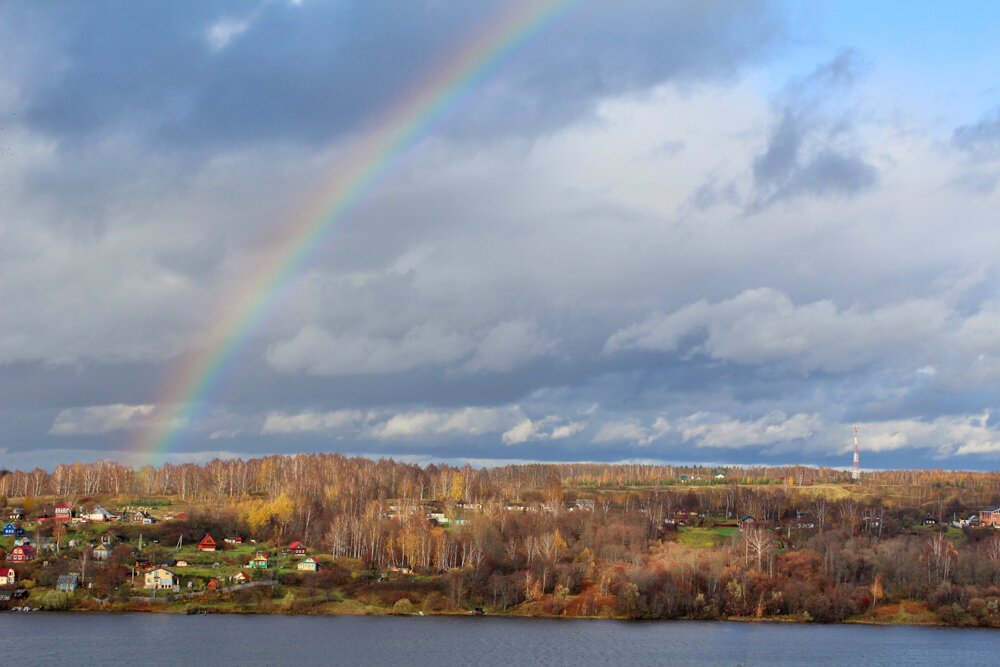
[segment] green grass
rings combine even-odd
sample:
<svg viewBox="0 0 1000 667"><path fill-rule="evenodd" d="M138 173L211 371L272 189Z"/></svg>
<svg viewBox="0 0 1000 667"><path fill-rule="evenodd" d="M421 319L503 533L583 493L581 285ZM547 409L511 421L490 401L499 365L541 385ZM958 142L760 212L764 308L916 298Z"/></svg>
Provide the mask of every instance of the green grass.
<svg viewBox="0 0 1000 667"><path fill-rule="evenodd" d="M678 530L678 542L687 546L695 548L699 548L714 547L720 545L724 542L733 534L738 531L738 528L732 527L712 527L708 528L688 527L680 527Z"/></svg>

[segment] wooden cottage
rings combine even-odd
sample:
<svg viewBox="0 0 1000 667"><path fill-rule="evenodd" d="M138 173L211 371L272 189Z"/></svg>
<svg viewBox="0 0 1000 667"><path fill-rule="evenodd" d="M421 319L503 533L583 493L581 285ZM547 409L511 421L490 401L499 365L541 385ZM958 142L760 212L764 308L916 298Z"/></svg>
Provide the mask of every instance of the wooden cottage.
<svg viewBox="0 0 1000 667"><path fill-rule="evenodd" d="M69 574L67 575L62 575L58 577L56 589L61 591L72 592L78 587L78 576L75 574Z"/></svg>
<svg viewBox="0 0 1000 667"><path fill-rule="evenodd" d="M302 561L297 564L297 569L301 571L310 571L314 572L319 570L319 564L317 560L313 557L307 557Z"/></svg>
<svg viewBox="0 0 1000 667"><path fill-rule="evenodd" d="M215 551L217 546L215 541L210 535L206 534L202 541L198 543L198 549L202 551Z"/></svg>
<svg viewBox="0 0 1000 667"><path fill-rule="evenodd" d="M17 576L14 568L0 568L0 585L10 585L16 583Z"/></svg>
<svg viewBox="0 0 1000 667"><path fill-rule="evenodd" d="M307 552L306 547L299 541L295 541L289 545L288 549L291 554L296 555L304 556Z"/></svg>
<svg viewBox="0 0 1000 667"><path fill-rule="evenodd" d="M269 559L267 555L259 553L257 553L253 558L250 563L251 567L256 568L263 569L269 567Z"/></svg>
<svg viewBox="0 0 1000 667"><path fill-rule="evenodd" d="M35 547L30 544L26 544L24 545L17 545L11 550L7 557L7 561L18 562L25 562L33 560L37 557Z"/></svg>

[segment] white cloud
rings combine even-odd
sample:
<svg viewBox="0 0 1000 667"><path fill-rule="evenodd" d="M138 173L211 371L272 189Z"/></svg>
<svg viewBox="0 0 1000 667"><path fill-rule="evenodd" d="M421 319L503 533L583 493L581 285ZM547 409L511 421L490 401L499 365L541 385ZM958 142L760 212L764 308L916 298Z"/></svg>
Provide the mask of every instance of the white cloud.
<svg viewBox="0 0 1000 667"><path fill-rule="evenodd" d="M209 27L205 35L205 39L213 51L219 51L225 48L237 37L248 29L252 22L252 17L244 19L225 18L218 21Z"/></svg>
<svg viewBox="0 0 1000 667"><path fill-rule="evenodd" d="M563 439L571 437L583 431L587 426L587 422L573 422L558 426L553 429L550 435L550 439Z"/></svg>
<svg viewBox="0 0 1000 667"><path fill-rule="evenodd" d="M509 371L525 361L551 353L555 346L555 342L546 339L535 322L523 320L503 321L491 329L479 344L473 357L465 364L464 369L469 372L486 371L495 371L502 372Z"/></svg>
<svg viewBox="0 0 1000 667"><path fill-rule="evenodd" d="M670 430L670 424L665 418L659 417L649 426L644 426L636 419L618 420L604 423L600 426L592 439L593 443L624 442L632 442L639 445L647 445L662 437Z"/></svg>
<svg viewBox="0 0 1000 667"><path fill-rule="evenodd" d="M775 411L755 420L743 421L700 412L678 421L674 428L685 441L695 441L700 447L730 447L765 446L811 438L815 432L826 430L827 425L818 415L796 414L790 418L782 411Z"/></svg>
<svg viewBox="0 0 1000 667"><path fill-rule="evenodd" d="M393 415L383 422L372 426L367 431L369 436L378 439L403 438L411 438L429 435L465 436L479 436L487 433L505 431L510 425L523 418L519 406L504 408L487 408L469 407L458 410L428 410L399 413Z"/></svg>
<svg viewBox="0 0 1000 667"><path fill-rule="evenodd" d="M682 342L689 336L699 339L686 353L704 355L717 360L746 364L787 362L802 370L845 371L882 358L903 348L916 355L928 342L938 339L948 326L952 311L941 302L918 299L867 311L858 308L840 309L831 301L824 300L798 306L783 292L769 288L746 290L732 299L713 304L702 300L668 314L655 314L612 335L605 344L605 353L631 350L680 351Z"/></svg>
<svg viewBox="0 0 1000 667"><path fill-rule="evenodd" d="M363 412L356 410L336 410L338 411L318 412L309 411L296 414L287 414L279 412L272 412L268 414L261 429L261 434L287 434L298 433L327 432L356 427L364 418Z"/></svg>
<svg viewBox="0 0 1000 667"><path fill-rule="evenodd" d="M136 405L114 404L110 405L63 409L57 415L49 431L53 435L87 435L102 434L120 430L137 428L153 415L156 406L150 405Z"/></svg>
<svg viewBox="0 0 1000 667"><path fill-rule="evenodd" d="M316 326L308 325L291 339L273 344L267 350L266 359L275 369L285 372L304 371L312 375L331 376L355 374L381 374L401 372L420 367L455 361L466 355L472 346L467 337L448 331L437 325L423 325L412 328L400 339L349 334L334 335Z"/></svg>

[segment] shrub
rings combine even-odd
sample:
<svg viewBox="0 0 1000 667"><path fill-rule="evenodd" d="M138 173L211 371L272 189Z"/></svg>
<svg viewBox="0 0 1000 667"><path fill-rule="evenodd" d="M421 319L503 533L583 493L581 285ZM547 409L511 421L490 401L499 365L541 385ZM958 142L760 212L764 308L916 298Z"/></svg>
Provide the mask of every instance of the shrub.
<svg viewBox="0 0 1000 667"><path fill-rule="evenodd" d="M53 611L59 611L68 609L69 605L69 600L67 595L62 591L50 591L43 596L41 600L41 605L44 610Z"/></svg>
<svg viewBox="0 0 1000 667"><path fill-rule="evenodd" d="M404 597L398 600L394 605L392 610L394 614L410 614L413 610L413 606L409 599Z"/></svg>

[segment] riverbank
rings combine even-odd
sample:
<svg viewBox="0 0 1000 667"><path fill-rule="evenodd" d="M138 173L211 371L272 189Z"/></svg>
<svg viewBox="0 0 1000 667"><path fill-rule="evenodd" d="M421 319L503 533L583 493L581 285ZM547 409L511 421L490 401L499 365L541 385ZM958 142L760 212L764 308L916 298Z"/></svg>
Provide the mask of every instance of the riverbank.
<svg viewBox="0 0 1000 667"><path fill-rule="evenodd" d="M515 608L505 611L468 610L459 608L434 611L413 610L409 611L372 605L349 599L316 603L307 599L298 598L292 593L286 592L282 598L254 603L241 602L221 596L211 599L183 599L160 602L131 600L102 601L87 597L58 612L152 613L182 615L324 616L449 617L482 616L497 618L564 620L667 621L748 623L753 624L789 624L899 626L930 627L992 627L966 624L949 624L942 621L925 603L907 600L880 605L868 613L836 622L817 622L806 614L773 616L723 616L711 619L690 617L652 618L632 617L610 614L578 616L545 613L537 608ZM44 611L36 607L31 611Z"/></svg>

